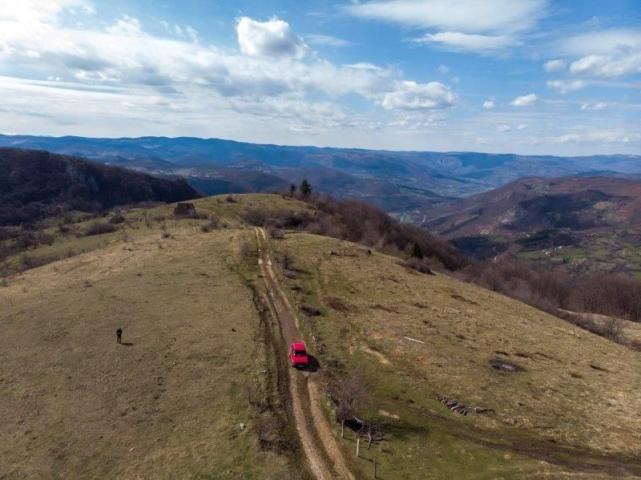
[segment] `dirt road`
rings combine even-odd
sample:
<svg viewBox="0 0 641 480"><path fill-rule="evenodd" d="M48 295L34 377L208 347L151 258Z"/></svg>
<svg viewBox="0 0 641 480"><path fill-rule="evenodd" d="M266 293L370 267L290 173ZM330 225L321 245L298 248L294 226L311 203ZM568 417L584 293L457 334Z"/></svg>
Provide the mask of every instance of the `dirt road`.
<svg viewBox="0 0 641 480"><path fill-rule="evenodd" d="M311 372L301 372L291 368L288 371L292 411L297 430L305 453L313 473L318 480L344 479L353 480L353 476L346 464L339 446L330 426L322 411L320 390ZM267 238L264 230L257 227L256 232L258 247L258 261L266 286L272 308L279 322L285 344L302 339L299 327L299 321L293 308L283 291L274 273ZM281 353L286 356L286 350Z"/></svg>

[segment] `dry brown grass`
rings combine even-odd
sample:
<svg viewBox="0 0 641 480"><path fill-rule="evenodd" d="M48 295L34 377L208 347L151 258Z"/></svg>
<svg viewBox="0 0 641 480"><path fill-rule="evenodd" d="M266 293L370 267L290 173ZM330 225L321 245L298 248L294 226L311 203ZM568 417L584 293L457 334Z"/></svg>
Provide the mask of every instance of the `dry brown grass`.
<svg viewBox="0 0 641 480"><path fill-rule="evenodd" d="M0 468L1 478L195 478L281 478L290 475L287 457L276 452L260 451L254 432L252 408L243 393L245 386L260 383L259 372L269 368L257 353L256 335L258 319L249 294L236 271L239 246L247 235L243 230L226 230L203 234L190 223L172 226L173 238L162 240L163 248L158 247L159 228L133 232L130 242L115 242L103 248L35 269L13 278L0 293L0 321L3 331L3 346L0 352ZM115 328L123 327L125 345L116 345Z"/></svg>
<svg viewBox="0 0 641 480"><path fill-rule="evenodd" d="M388 446L392 453L383 456L385 478L424 478L430 472L436 479L447 473L457 478L521 478L525 475L560 474L561 470L597 479L615 475L619 460L628 467L641 452L638 445L641 438L641 358L637 352L575 327L564 321L506 297L444 275L424 275L398 266L395 258L376 253L369 256L330 254L350 248L345 242L306 234L291 234L280 248L287 249L300 258L300 268L308 273L303 296L307 302L340 296L356 307L348 313L329 308L305 327L322 345L321 366L344 365L347 372L357 372L373 382L380 407L401 417ZM480 405L494 409L496 414L461 417L444 410L435 399L437 393L454 396L468 405ZM524 368L522 372L510 373L493 369L488 362L497 356ZM560 467L527 460L527 456L553 459ZM513 444L507 463L498 445ZM595 462L606 465L601 474L590 465ZM293 285L304 279L288 280ZM498 446L487 450L486 443Z"/></svg>

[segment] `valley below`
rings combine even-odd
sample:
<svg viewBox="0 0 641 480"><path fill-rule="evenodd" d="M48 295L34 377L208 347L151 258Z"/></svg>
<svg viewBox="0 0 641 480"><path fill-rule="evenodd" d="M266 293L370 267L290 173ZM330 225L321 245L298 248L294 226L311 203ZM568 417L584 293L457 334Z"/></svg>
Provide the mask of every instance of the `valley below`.
<svg viewBox="0 0 641 480"><path fill-rule="evenodd" d="M509 255L526 261L574 272L626 272L638 276L641 272L641 181L620 178L597 176L598 177L527 178L521 179L489 192L444 203L430 210L422 225L449 239L462 251L481 259Z"/></svg>

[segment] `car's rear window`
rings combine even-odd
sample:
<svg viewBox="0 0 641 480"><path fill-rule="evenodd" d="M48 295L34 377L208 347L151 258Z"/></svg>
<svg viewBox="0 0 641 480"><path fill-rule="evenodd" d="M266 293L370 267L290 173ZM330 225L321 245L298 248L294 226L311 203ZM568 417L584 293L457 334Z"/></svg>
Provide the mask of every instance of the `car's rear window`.
<svg viewBox="0 0 641 480"><path fill-rule="evenodd" d="M304 350L294 350L294 355L306 355L306 351Z"/></svg>

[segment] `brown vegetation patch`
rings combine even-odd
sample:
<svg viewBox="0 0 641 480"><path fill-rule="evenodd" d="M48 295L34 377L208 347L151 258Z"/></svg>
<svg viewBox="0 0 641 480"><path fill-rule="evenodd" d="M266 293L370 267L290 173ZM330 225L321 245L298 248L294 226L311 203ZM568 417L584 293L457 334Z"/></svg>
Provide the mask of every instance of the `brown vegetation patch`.
<svg viewBox="0 0 641 480"><path fill-rule="evenodd" d="M344 313L348 313L356 311L357 307L346 300L338 297L331 296L325 298L325 303L335 310Z"/></svg>
<svg viewBox="0 0 641 480"><path fill-rule="evenodd" d="M413 257L410 257L399 264L409 269L416 271L420 273L428 274L432 274L434 273L431 266L429 261L425 259L421 259Z"/></svg>
<svg viewBox="0 0 641 480"><path fill-rule="evenodd" d="M118 228L113 223L97 222L94 223L90 224L87 228L84 233L87 236L98 235L115 232Z"/></svg>
<svg viewBox="0 0 641 480"><path fill-rule="evenodd" d="M304 303L300 305L299 304L299 309L306 315L312 317L318 316L322 315L322 311L319 308L309 304L305 303Z"/></svg>
<svg viewBox="0 0 641 480"><path fill-rule="evenodd" d="M590 363L590 365L589 365L592 369L603 372L609 372L609 370L594 363Z"/></svg>
<svg viewBox="0 0 641 480"><path fill-rule="evenodd" d="M384 311L389 313L393 313L397 314L400 313L399 310L394 307L387 306L380 304L371 304L370 308Z"/></svg>
<svg viewBox="0 0 641 480"><path fill-rule="evenodd" d="M454 293L450 295L452 298L471 305L478 305L478 303L474 301L468 299L458 294Z"/></svg>

